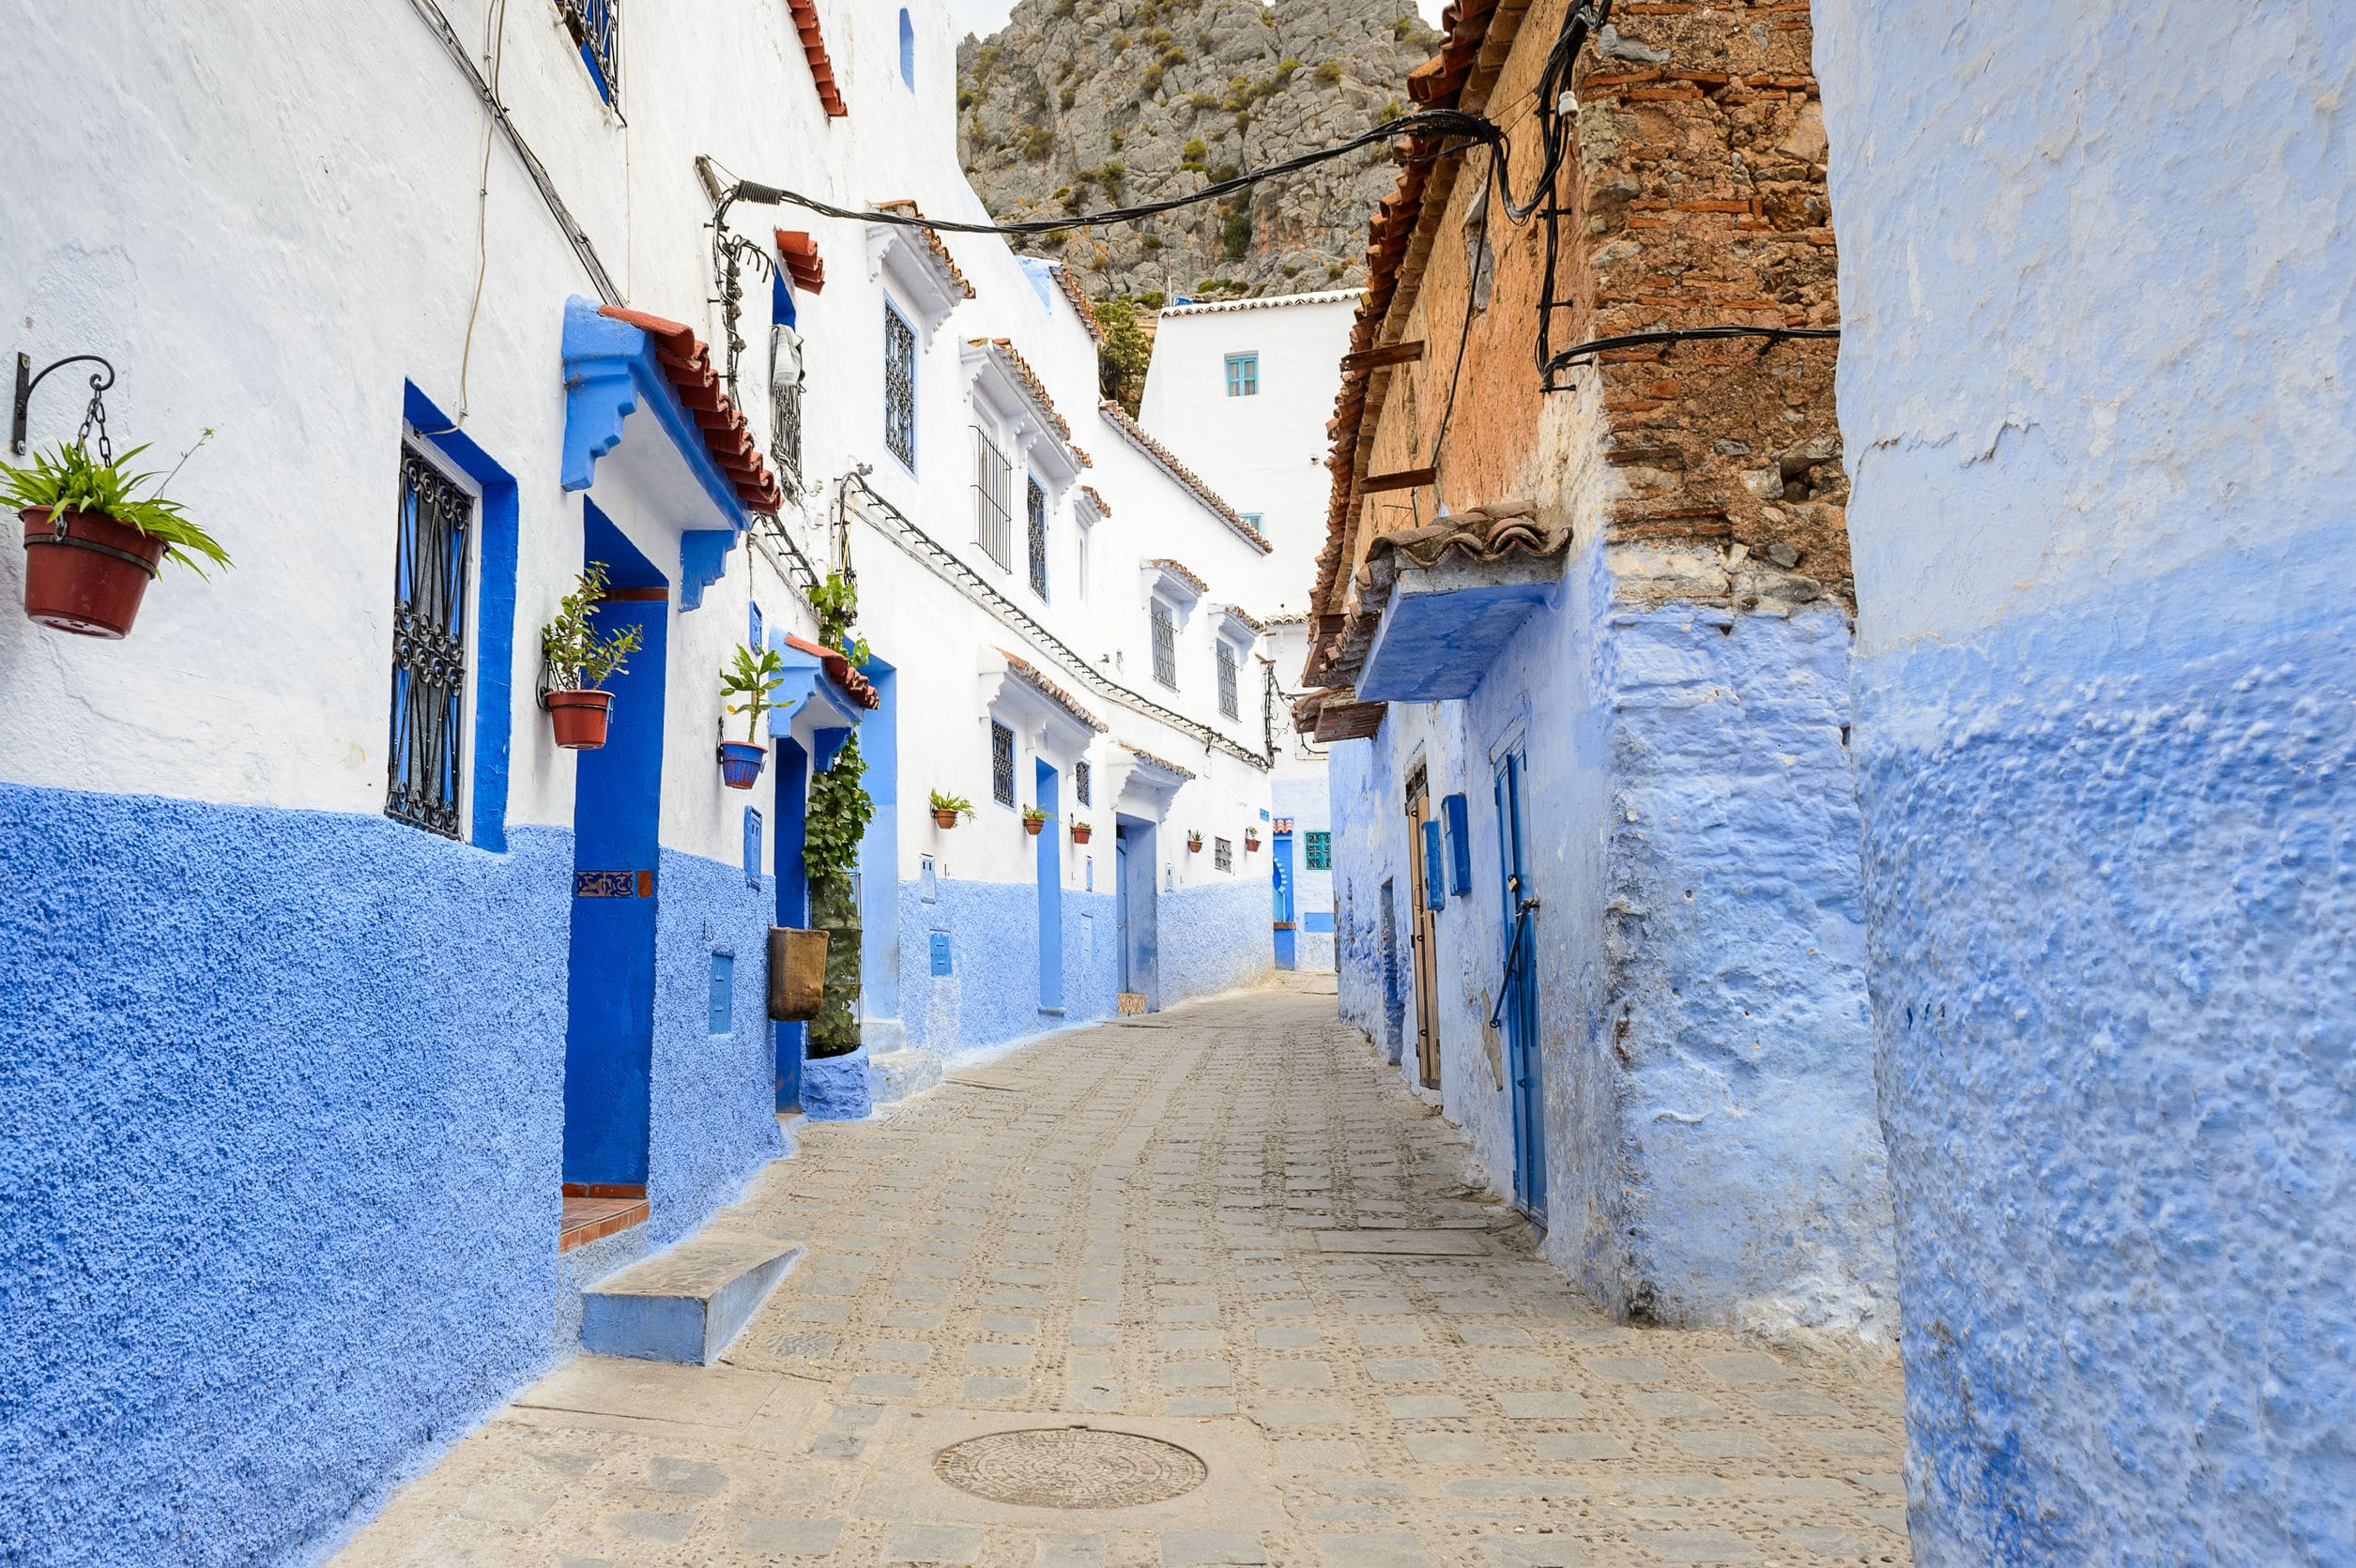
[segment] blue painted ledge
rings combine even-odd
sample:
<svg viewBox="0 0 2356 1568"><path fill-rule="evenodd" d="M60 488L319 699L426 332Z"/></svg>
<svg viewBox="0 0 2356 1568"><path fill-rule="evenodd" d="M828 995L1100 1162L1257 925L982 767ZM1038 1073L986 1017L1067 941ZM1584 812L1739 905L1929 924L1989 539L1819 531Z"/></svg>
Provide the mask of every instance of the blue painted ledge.
<svg viewBox="0 0 2356 1568"><path fill-rule="evenodd" d="M803 1064L802 1104L803 1115L816 1121L864 1119L872 1113L867 1050L864 1047L848 1055L823 1058L806 1058Z"/></svg>

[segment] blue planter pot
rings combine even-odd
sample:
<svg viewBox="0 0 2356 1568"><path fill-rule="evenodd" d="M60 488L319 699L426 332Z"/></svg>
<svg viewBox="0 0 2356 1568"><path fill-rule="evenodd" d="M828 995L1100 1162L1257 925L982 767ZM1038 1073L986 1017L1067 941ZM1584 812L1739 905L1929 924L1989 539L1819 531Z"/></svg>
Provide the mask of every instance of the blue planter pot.
<svg viewBox="0 0 2356 1568"><path fill-rule="evenodd" d="M725 784L730 788L750 789L757 783L764 766L766 752L764 747L753 743L721 742L718 748L719 762Z"/></svg>
<svg viewBox="0 0 2356 1568"><path fill-rule="evenodd" d="M811 1119L820 1121L864 1119L873 1113L866 1049L863 1047L851 1054L823 1058L806 1058L802 1065L801 1104L803 1114Z"/></svg>

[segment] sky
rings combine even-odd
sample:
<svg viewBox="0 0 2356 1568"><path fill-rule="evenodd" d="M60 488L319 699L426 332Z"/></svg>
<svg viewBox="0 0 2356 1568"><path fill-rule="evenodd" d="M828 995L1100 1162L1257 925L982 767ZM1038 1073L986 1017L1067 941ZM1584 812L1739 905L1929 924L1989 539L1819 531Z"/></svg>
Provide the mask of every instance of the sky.
<svg viewBox="0 0 2356 1568"><path fill-rule="evenodd" d="M950 9L960 30L986 37L1003 24L1012 8L1013 0L948 0ZM1416 8L1430 24L1437 25L1444 0L1415 0Z"/></svg>

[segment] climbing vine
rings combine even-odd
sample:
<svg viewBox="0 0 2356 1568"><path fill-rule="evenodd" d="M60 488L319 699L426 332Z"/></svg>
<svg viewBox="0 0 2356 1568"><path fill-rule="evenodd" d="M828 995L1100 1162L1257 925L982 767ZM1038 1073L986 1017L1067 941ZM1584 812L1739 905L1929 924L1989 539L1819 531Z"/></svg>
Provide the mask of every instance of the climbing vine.
<svg viewBox="0 0 2356 1568"><path fill-rule="evenodd" d="M864 766L855 731L839 748L828 768L811 777L805 809L803 855L814 925L832 934L820 1010L810 1028L807 1055L820 1059L855 1053L860 1044L857 1012L862 927L853 876L864 834L874 814L874 804L864 785ZM847 572L832 572L810 596L818 617L818 640L860 667L871 655L865 640L853 635L857 606L856 585Z"/></svg>

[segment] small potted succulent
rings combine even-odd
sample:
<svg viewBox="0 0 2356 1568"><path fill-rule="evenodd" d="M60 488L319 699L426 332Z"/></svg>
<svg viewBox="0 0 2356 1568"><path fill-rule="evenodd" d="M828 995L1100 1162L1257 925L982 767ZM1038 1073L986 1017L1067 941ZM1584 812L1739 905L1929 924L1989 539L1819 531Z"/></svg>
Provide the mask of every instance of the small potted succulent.
<svg viewBox="0 0 2356 1568"><path fill-rule="evenodd" d="M972 808L969 799L937 790L930 791L929 799L932 814L938 827L943 830L950 830L957 827L960 817L971 817Z"/></svg>
<svg viewBox="0 0 2356 1568"><path fill-rule="evenodd" d="M113 639L127 636L149 582L159 576L165 558L205 576L196 556L222 568L232 564L223 548L160 492L135 495L155 475L126 471L144 445L113 459L102 447L96 458L81 439L36 453L25 468L0 463L0 500L18 510L23 528L25 613L36 622L65 632ZM208 428L161 482L165 485L212 434Z"/></svg>
<svg viewBox="0 0 2356 1568"><path fill-rule="evenodd" d="M767 749L756 740L761 718L775 706L770 695L784 678L782 662L775 649L756 649L747 644L735 649L733 663L722 676L722 695L740 699L725 705L725 712L746 716L748 738L742 742L721 741L717 753L725 784L731 788L750 790L761 774Z"/></svg>
<svg viewBox="0 0 2356 1568"><path fill-rule="evenodd" d="M1244 834L1244 845L1247 852L1256 852L1261 845L1257 828L1247 827Z"/></svg>
<svg viewBox="0 0 2356 1568"><path fill-rule="evenodd" d="M593 624L593 606L601 601L609 583L604 562L592 562L577 576L575 590L560 601L558 614L541 630L542 655L551 687L544 694L543 705L550 714L556 745L564 749L600 749L607 740L612 693L601 690L604 681L625 669L627 657L642 647L643 628L634 625L600 639Z"/></svg>
<svg viewBox="0 0 2356 1568"><path fill-rule="evenodd" d="M1071 825L1071 835L1074 843L1083 845L1088 844L1093 836L1093 824L1085 818L1075 818Z"/></svg>
<svg viewBox="0 0 2356 1568"><path fill-rule="evenodd" d="M1023 810L1022 817L1026 832L1034 837L1041 834L1050 814L1035 805Z"/></svg>
<svg viewBox="0 0 2356 1568"><path fill-rule="evenodd" d="M1190 853L1200 853L1203 845L1203 839L1200 831L1190 830L1187 835L1187 847Z"/></svg>

